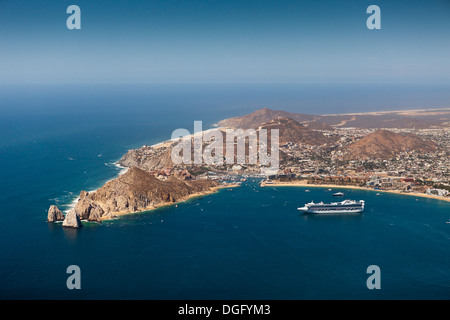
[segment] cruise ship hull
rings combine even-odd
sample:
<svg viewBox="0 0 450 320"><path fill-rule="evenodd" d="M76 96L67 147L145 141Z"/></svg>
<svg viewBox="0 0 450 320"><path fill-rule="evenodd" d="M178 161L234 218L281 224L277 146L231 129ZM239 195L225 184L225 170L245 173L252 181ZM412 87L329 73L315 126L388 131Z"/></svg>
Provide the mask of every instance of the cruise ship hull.
<svg viewBox="0 0 450 320"><path fill-rule="evenodd" d="M326 204L322 203L317 204L312 202L303 206L305 207L299 207L298 210L304 213L311 214L356 214L364 212L364 207L365 203L362 200L358 202L354 201L346 200L342 202Z"/></svg>
<svg viewBox="0 0 450 320"><path fill-rule="evenodd" d="M347 209L327 210L318 210L301 207L302 208L298 208L298 210L304 213L309 214L356 214L361 213L365 210L363 208L359 209Z"/></svg>

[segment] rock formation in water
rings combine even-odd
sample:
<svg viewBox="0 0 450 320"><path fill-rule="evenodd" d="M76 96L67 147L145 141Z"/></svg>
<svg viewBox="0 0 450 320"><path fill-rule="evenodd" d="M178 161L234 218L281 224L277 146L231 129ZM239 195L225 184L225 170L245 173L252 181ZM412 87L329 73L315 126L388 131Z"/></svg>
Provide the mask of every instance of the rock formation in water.
<svg viewBox="0 0 450 320"><path fill-rule="evenodd" d="M62 212L60 211L56 205L51 205L48 211L48 215L47 220L49 222L63 221L64 220L64 216Z"/></svg>
<svg viewBox="0 0 450 320"><path fill-rule="evenodd" d="M101 217L105 214L104 210L100 206L90 199L88 192L82 191L80 194L79 199L75 207L75 208L81 220L86 220L90 221L101 222Z"/></svg>
<svg viewBox="0 0 450 320"><path fill-rule="evenodd" d="M80 228L82 225L78 214L76 210L74 208L67 213L65 218L62 224L63 227L76 228Z"/></svg>

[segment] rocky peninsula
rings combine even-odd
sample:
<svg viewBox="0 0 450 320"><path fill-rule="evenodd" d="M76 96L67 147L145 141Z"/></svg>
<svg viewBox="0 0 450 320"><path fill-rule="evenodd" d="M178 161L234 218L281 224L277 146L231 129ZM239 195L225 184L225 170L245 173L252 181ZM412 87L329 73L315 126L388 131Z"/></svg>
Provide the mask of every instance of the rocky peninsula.
<svg viewBox="0 0 450 320"><path fill-rule="evenodd" d="M204 179L198 180L185 180L175 177L171 177L164 181L157 178L152 174L136 167L132 167L124 174L115 179L108 182L101 188L93 192L82 191L74 208L62 220L62 213L56 206L52 205L49 210L48 221L51 222L64 220L63 226L77 228L81 226L78 220L83 220L99 222L103 220L111 219L119 215L151 210L161 206L168 205L187 200L191 197L216 191L218 187L218 182Z"/></svg>

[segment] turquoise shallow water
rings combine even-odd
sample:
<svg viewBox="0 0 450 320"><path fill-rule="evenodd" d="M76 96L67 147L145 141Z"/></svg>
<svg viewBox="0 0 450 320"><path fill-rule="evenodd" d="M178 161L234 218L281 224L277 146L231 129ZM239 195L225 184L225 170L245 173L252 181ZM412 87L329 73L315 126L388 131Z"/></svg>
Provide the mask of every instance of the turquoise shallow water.
<svg viewBox="0 0 450 320"><path fill-rule="evenodd" d="M346 198L366 200L366 211L361 215L348 217L302 215L295 208L309 201L335 201L328 189L314 188L307 194L302 187L273 187L259 188L257 180L249 180L240 188L225 190L172 207L163 208L152 212L131 215L101 224L87 224L80 230L66 230L57 224L47 224L45 220L49 205L56 203L65 209L82 189L93 190L118 174L118 169L112 165L127 149L168 139L172 130L181 127L190 129L194 120L202 119L205 123L212 124L230 112L224 103L223 108L209 109L210 97L197 93L180 93L175 100L161 98L162 93L132 91L107 94L101 91L93 95L96 104L82 108L93 96L86 94L69 103L71 94L59 91L50 98L44 93L29 92L22 98L21 111L4 113L1 117L0 164L1 239L0 254L0 298L49 299L450 299L450 202L390 194L376 196L376 192L346 189ZM73 264L80 266L82 290L66 289L66 268ZM368 290L366 286L368 265L378 265L381 270L381 290ZM37 108L49 104L55 109L41 107L41 112L24 112L27 106ZM130 100L131 110L112 108ZM183 108L176 107L178 99L186 96Z"/></svg>

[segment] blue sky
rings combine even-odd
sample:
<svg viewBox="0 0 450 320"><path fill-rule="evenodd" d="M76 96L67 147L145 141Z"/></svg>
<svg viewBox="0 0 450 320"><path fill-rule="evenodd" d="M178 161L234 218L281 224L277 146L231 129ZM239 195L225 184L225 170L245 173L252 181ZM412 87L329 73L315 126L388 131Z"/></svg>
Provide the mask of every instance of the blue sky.
<svg viewBox="0 0 450 320"><path fill-rule="evenodd" d="M66 0L0 0L0 83L122 83L273 82L366 82L401 83L405 82L450 83L450 0L415 1L314 0L150 0L144 1ZM67 30L66 25L66 7L75 3L81 8L82 30ZM366 9L371 3L381 7L382 30L368 30Z"/></svg>

